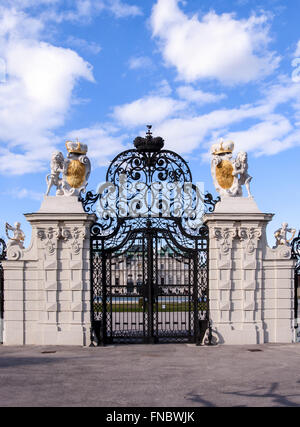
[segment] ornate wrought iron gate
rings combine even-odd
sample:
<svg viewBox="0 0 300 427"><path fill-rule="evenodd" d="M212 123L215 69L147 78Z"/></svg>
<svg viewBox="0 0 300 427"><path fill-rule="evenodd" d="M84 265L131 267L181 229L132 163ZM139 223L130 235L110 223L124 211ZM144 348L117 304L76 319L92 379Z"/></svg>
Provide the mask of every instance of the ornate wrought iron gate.
<svg viewBox="0 0 300 427"><path fill-rule="evenodd" d="M3 341L3 328L4 308L4 274L2 265L1 261L6 259L6 244L4 240L0 238L0 343L4 342Z"/></svg>
<svg viewBox="0 0 300 427"><path fill-rule="evenodd" d="M203 212L212 211L216 202L208 192L205 196L192 182L192 177L187 163L176 153L162 149L164 144L161 137L153 138L149 128L146 138L135 138L135 149L125 151L115 158L107 171L106 182L95 195L90 191L82 201L86 212L95 212L99 218L91 229L91 317L92 328L91 341L101 345L116 342L138 342L151 343L171 341L193 342L200 344L209 325L208 258L208 228L202 224Z"/></svg>

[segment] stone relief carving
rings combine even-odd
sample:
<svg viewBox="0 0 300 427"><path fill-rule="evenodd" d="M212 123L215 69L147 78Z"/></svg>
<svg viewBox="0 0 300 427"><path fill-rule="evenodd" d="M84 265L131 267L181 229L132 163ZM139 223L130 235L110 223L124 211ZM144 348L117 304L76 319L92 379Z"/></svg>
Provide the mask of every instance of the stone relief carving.
<svg viewBox="0 0 300 427"><path fill-rule="evenodd" d="M280 249L279 250L279 257L282 258L290 259L291 257L291 247L285 246L286 245L281 245Z"/></svg>
<svg viewBox="0 0 300 427"><path fill-rule="evenodd" d="M235 237L238 237L241 241L249 254L253 253L257 247L257 243L262 235L262 231L260 228L248 227L235 227L231 228L227 227L224 228L220 227L214 227L213 232L213 236L219 243L220 248L223 254L227 254L232 247L232 242Z"/></svg>
<svg viewBox="0 0 300 427"><path fill-rule="evenodd" d="M212 155L211 170L214 184L217 191L222 197L242 197L243 193L242 186L245 185L249 197L252 198L250 190L250 183L252 178L248 173L248 167L247 152L239 152L234 160L232 154L234 147L234 142L231 141L225 142L222 138L219 143L212 145L211 150Z"/></svg>
<svg viewBox="0 0 300 427"><path fill-rule="evenodd" d="M51 227L46 229L39 229L37 235L40 240L46 240L45 246L49 255L53 255L55 252L57 244L57 240L62 239L65 241L71 241L71 249L74 254L78 254L82 247L82 243L86 237L87 233L86 227L79 227L67 228L63 227L59 228L53 228Z"/></svg>
<svg viewBox="0 0 300 427"><path fill-rule="evenodd" d="M68 240L72 240L71 246L73 254L77 254L79 253L82 246L82 242L85 238L87 234L86 228L84 227L76 227L72 228L64 228L61 230L61 234L62 238L66 241Z"/></svg>
<svg viewBox="0 0 300 427"><path fill-rule="evenodd" d="M48 196L52 187L56 187L56 196L79 196L81 192L85 192L88 181L90 175L91 167L90 161L86 155L88 149L87 145L77 142L67 141L66 146L68 153L66 160L60 151L55 151L52 155L51 164L51 173L47 175L46 179L47 183L47 187L46 196Z"/></svg>
<svg viewBox="0 0 300 427"><path fill-rule="evenodd" d="M70 229L68 228L65 228L61 229L61 236L64 241L68 241L69 240L72 238L72 234Z"/></svg>
<svg viewBox="0 0 300 427"><path fill-rule="evenodd" d="M262 230L258 228L245 228L243 227L238 229L238 235L243 243L244 243L244 247L245 247L248 254L252 254L255 250L257 247L257 243L260 238L262 235Z"/></svg>
<svg viewBox="0 0 300 427"><path fill-rule="evenodd" d="M55 253L57 240L61 237L61 232L59 228L54 228L50 227L46 229L39 229L37 235L39 239L43 241L47 239L45 246L49 255L53 255Z"/></svg>
<svg viewBox="0 0 300 427"><path fill-rule="evenodd" d="M224 254L228 253L232 246L232 241L235 236L236 236L237 232L235 228L227 228L215 227L214 230L214 236L219 243L220 245L221 250Z"/></svg>
<svg viewBox="0 0 300 427"><path fill-rule="evenodd" d="M23 252L23 250L18 246L9 246L7 250L7 258L8 260L12 260L16 261L22 258Z"/></svg>
<svg viewBox="0 0 300 427"><path fill-rule="evenodd" d="M73 230L73 237L72 250L74 254L78 254L80 252L81 246L82 243L86 236L86 229L84 228L79 228L75 227Z"/></svg>

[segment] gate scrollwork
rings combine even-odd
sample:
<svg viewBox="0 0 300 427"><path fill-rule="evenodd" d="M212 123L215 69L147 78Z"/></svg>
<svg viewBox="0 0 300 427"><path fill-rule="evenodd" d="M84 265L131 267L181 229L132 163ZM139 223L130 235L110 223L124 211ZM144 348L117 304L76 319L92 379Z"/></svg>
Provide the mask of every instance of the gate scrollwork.
<svg viewBox="0 0 300 427"><path fill-rule="evenodd" d="M175 152L163 149L164 143L162 137L153 137L150 125L145 138L137 137L134 141L135 149L125 151L117 155L108 168L105 183L99 187L96 193L89 191L81 201L86 212L96 214L98 220L91 226L91 299L92 343L96 341L99 345L118 340L141 340L145 342L159 342L163 340L187 341L201 343L209 321L208 264L208 229L202 222L203 213L212 212L217 202L210 193L204 194L201 188L192 182L192 174L186 161Z"/></svg>

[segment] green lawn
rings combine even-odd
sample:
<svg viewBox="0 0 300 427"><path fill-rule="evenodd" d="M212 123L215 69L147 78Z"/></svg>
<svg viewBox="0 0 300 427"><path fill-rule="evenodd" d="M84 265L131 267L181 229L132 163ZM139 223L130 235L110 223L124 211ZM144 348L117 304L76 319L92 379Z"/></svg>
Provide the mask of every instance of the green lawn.
<svg viewBox="0 0 300 427"><path fill-rule="evenodd" d="M158 303L158 311L155 303L154 305L154 311L163 312L187 312L193 309L193 304L186 302L173 302L169 303ZM107 304L107 311L118 312L141 312L148 311L147 303L144 311L143 303L114 303L111 308L111 304ZM102 312L103 308L101 303L95 303L94 308L95 312ZM201 305L199 303L198 310L206 310L206 304L205 307L203 302Z"/></svg>

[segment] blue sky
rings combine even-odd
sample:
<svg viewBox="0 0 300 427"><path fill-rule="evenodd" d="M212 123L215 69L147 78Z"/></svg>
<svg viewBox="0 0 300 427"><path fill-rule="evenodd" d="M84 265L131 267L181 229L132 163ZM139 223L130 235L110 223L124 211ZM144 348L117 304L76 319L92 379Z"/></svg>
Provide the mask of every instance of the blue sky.
<svg viewBox="0 0 300 427"><path fill-rule="evenodd" d="M252 192L261 210L276 215L268 227L269 245L273 245L272 233L285 221L299 230L299 186L298 182L300 150L300 61L299 0L261 0L187 0L142 0L0 0L0 207L0 235L4 237L4 222L20 221L29 239L31 231L22 213L37 212L46 189L45 177L49 171L50 153L57 149L65 151L65 140L75 138L88 144L93 168L88 188L95 190L99 182L103 181L108 163L118 152L131 147L135 136L144 134L146 124L153 124L153 133L165 138L165 147L176 151L188 160L195 182L203 180L206 189L216 195L210 173L209 147L221 137L235 141L236 152L243 150L249 152L249 172L253 176Z"/></svg>

